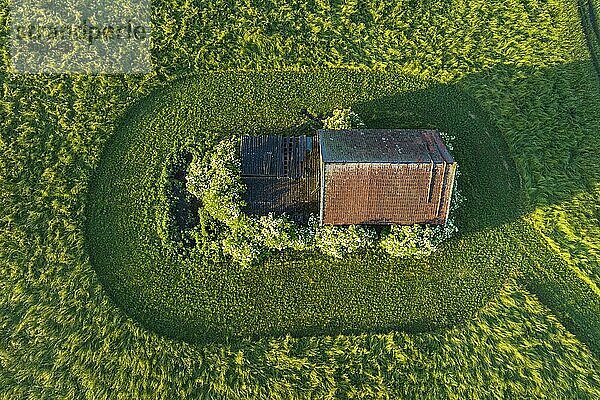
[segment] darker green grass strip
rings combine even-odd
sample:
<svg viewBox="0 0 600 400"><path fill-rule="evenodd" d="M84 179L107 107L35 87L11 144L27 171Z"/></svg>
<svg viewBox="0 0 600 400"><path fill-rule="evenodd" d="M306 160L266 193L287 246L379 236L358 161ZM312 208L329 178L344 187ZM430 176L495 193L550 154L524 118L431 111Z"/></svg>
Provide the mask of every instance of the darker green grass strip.
<svg viewBox="0 0 600 400"><path fill-rule="evenodd" d="M573 271L560 257L550 250L533 229L523 222L520 228L520 233L515 239L521 243L523 253L527 255L527 261L522 265L520 281L546 305L550 308L568 330L572 332L577 338L588 345L590 349L596 356L600 358L600 298L594 289Z"/></svg>
<svg viewBox="0 0 600 400"><path fill-rule="evenodd" d="M598 78L600 80L600 28L598 24L598 19L595 6L592 0L578 0L578 7L583 31L587 47Z"/></svg>
<svg viewBox="0 0 600 400"><path fill-rule="evenodd" d="M391 74L338 71L316 73L247 73L215 74L186 78L159 95L153 95L132 108L107 147L89 189L87 240L90 257L106 289L123 309L152 329L173 337L201 341L291 333L297 336L400 329L417 332L453 325L469 318L500 289L512 266L522 262L514 243L503 240L520 214L519 181L500 135L474 99L451 86L425 86L417 79ZM170 258L162 252L156 230L156 207L163 207L157 195L163 162L179 141L190 136L285 132L302 122L300 111L303 107L320 114L353 104L369 127L436 127L456 136L454 154L462 168L459 183L467 200L458 221L463 233L430 258L422 261L389 259L378 251L334 261L315 254L288 254L242 272L236 265L216 264L206 257L193 256L189 259Z"/></svg>

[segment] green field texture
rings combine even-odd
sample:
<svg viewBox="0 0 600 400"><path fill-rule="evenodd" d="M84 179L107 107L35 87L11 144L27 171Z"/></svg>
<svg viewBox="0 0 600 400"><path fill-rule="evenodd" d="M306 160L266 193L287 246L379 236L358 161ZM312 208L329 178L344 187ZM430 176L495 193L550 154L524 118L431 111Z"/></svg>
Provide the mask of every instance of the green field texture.
<svg viewBox="0 0 600 400"><path fill-rule="evenodd" d="M164 339L148 333L130 320L114 315L100 289L93 293L72 295L61 311L55 310L53 322L40 325L31 321L37 315L46 314L54 299L27 304L31 291L18 295L19 301L27 305L29 317L15 329L9 354L3 353L2 396L7 399L34 398L113 398L116 392L124 397L163 399L186 398L392 398L414 397L419 398L561 398L594 399L599 395L600 381L597 372L600 365L596 357L558 322L554 316L531 295L510 281L495 301L483 308L476 319L461 326L440 332L415 335L403 333L321 336L302 338L285 337L248 342L196 346ZM87 312L86 324L82 326L70 311L91 300L105 306ZM43 343L29 341L33 330Z"/></svg>
<svg viewBox="0 0 600 400"><path fill-rule="evenodd" d="M1 50L0 159L0 399L205 398L598 398L599 309L597 260L598 192L598 80L588 51L576 2L557 1L490 2L308 2L304 4L220 2L154 3L156 73L149 76L23 76L7 73L7 1L0 8ZM437 302L427 304L428 327L464 321L450 328L428 333L402 332L378 319L364 322L391 332L300 337L282 336L251 341L226 338L223 343L193 344L161 336L128 317L142 314L118 301L125 294L107 286L106 269L95 271L88 255L111 254L107 243L87 243L86 226L103 222L89 219L89 180L111 151L127 151L117 145L129 121L152 118L145 107L156 98L155 91L177 94L177 83L219 79L202 71L241 70L272 71L266 74L231 74L272 81L275 69L302 70L323 77L351 74L328 69L387 70L398 81L414 75L419 87L386 87L376 95L359 97L360 87L340 86L332 99L312 99L315 108L329 110L339 103L352 104L369 123L439 123L441 107L399 115L382 113L374 104L402 104L411 98L396 93L417 93L421 99L466 99L469 108L456 107L462 117L473 106L476 111L469 127L490 126L492 138L503 138L522 183L518 204L479 223L462 216L471 236L480 237L486 249L495 238L498 264L513 246L518 248L497 271L484 261L475 266L486 273L478 277L463 269L462 273L482 290L467 294L449 279L462 272L444 269L446 288L464 297L442 304L446 292L430 286ZM238 134L239 119L231 120L233 106L218 111L181 109L221 125L228 124L233 128L216 134ZM407 308L398 314L417 331L421 310ZM291 111L269 122L273 128L289 126ZM404 267L404 277L413 268L415 278L425 276L426 264ZM254 98L264 87L247 94L258 109L273 98ZM490 210L490 197L471 205L471 210ZM169 305L164 293L143 306ZM142 270L127 285L149 282ZM131 247L131 263L145 250ZM308 87L298 98L325 89ZM150 161L139 159L134 152L126 155L140 164ZM520 207L525 217L509 218ZM445 279L432 272L429 283ZM470 307L457 313L460 299ZM364 79L382 79L380 74L366 74ZM375 277L380 265L366 271ZM152 180L153 169L140 176ZM140 213L150 208L140 200ZM277 329L288 329L280 318ZM473 312L489 298L481 312ZM145 248L153 249L150 235Z"/></svg>
<svg viewBox="0 0 600 400"><path fill-rule="evenodd" d="M562 167L562 180L570 180L578 185L568 190L565 184L561 185L553 193L546 195L538 203L539 207L528 217L528 221L541 235L552 250L561 256L570 269L595 293L600 296L600 224L600 173L598 166L600 143L597 133L600 129L600 124L587 121L582 125L579 121L591 118L573 103L569 106L569 123L574 123L578 126L589 126L589 130L573 129L569 131L577 145L563 146L561 150L548 157L552 161L544 167L551 170L553 165ZM598 2L590 0L581 0L579 4L586 41L592 60L596 75L600 80L600 31L597 14ZM563 85L567 84L569 88L570 98L584 98L591 104L600 104L600 86L597 79L589 82L561 79ZM554 100L556 106L564 108L568 101L563 98ZM556 141L552 149L556 149L556 143L565 143L561 135L555 134ZM550 101L550 97L541 95L540 102ZM597 106L591 111L598 114Z"/></svg>
<svg viewBox="0 0 600 400"><path fill-rule="evenodd" d="M444 82L487 69L499 64L517 66L534 65L538 66L553 65L590 57L582 51L583 40L575 1L523 1L511 0L493 4L485 1L420 1L408 0L393 2L378 0L313 0L299 3L286 0L279 0L251 3L242 1L214 0L207 4L189 2L174 9L165 3L157 3L154 21L156 25L154 51L160 73L171 74L174 68L189 68L203 70L225 69L246 70L319 69L324 68L382 69L417 75Z"/></svg>

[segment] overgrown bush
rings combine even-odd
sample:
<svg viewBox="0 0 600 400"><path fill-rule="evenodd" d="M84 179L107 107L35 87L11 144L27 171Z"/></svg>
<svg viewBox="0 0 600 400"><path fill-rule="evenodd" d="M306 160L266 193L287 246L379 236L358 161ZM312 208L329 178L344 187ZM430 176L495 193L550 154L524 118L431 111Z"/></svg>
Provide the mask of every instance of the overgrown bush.
<svg viewBox="0 0 600 400"><path fill-rule="evenodd" d="M323 129L340 130L361 128L365 127L365 125L358 115L354 111L349 108L342 109L334 109L332 115L323 121Z"/></svg>
<svg viewBox="0 0 600 400"><path fill-rule="evenodd" d="M199 211L199 223L190 234L198 243L210 238L212 243L216 242L220 245L204 249L210 252L212 257L226 255L244 267L251 265L275 251L305 249L310 240L306 234L307 229L302 229L283 217L276 218L271 215L256 217L249 216L242 211L245 204L241 195L246 189L241 177L241 166L237 151L239 144L239 138L230 138L218 141L210 152L203 154L192 149L193 158L187 171L187 188L192 195L201 200L202 207Z"/></svg>
<svg viewBox="0 0 600 400"><path fill-rule="evenodd" d="M372 228L364 226L351 225L347 227L324 225L318 227L315 231L315 246L324 254L337 258L342 258L344 255L371 248L375 245L377 237L376 233Z"/></svg>
<svg viewBox="0 0 600 400"><path fill-rule="evenodd" d="M202 208L199 212L199 226L194 229L197 241L208 238L207 231L212 232L211 240L221 243L219 250L212 247L209 251L224 254L242 266L247 267L276 252L287 250L315 250L334 258L341 258L345 255L367 250L382 250L391 256L406 257L424 257L430 255L440 243L452 236L457 230L453 219L454 211L460 203L460 197L455 187L451 208L451 217L445 226L392 226L380 235L371 226L321 226L316 216L311 214L308 225L300 225L283 216L266 215L258 217L247 215L242 211L245 205L242 196L246 188L241 178L241 165L237 150L240 142L238 138L227 138L216 143L211 151L203 155L192 149L193 159L188 167L187 188L191 194L201 200ZM330 129L349 129L364 126L358 115L350 109L336 109L324 122L324 127ZM451 138L446 138L447 145L451 146Z"/></svg>
<svg viewBox="0 0 600 400"><path fill-rule="evenodd" d="M195 240L189 236L189 229L198 223L198 210L197 199L188 189L186 183L182 178L189 168L188 151L189 146L176 146L176 150L169 154L166 161L161 174L162 187L160 191L158 200L161 205L156 208L156 222L158 235L162 242L164 248L168 251L173 251L180 255L186 255L189 248L195 246Z"/></svg>
<svg viewBox="0 0 600 400"><path fill-rule="evenodd" d="M404 226L396 225L392 225L389 230L388 234L384 235L379 245L390 255L401 257L415 257L420 258L431 254L435 249L434 239L436 231L431 226L425 225L408 225Z"/></svg>
<svg viewBox="0 0 600 400"><path fill-rule="evenodd" d="M245 186L241 178L241 162L237 154L239 143L238 137L219 141L214 147L212 151L203 156L195 153L187 176L188 189L193 195L202 200L204 209L215 219L224 223L240 218L244 204L242 194L245 190Z"/></svg>

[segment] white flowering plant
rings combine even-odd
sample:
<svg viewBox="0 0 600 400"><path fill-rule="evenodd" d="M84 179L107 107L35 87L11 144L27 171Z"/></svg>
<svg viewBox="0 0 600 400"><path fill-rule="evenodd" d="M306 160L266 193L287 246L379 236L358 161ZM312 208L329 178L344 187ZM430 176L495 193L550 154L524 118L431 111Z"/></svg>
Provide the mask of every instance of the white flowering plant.
<svg viewBox="0 0 600 400"><path fill-rule="evenodd" d="M322 253L335 258L341 258L347 254L353 253L367 249L373 248L376 242L377 234L375 230L366 226L352 225L345 227L338 226L322 225L315 228L315 245Z"/></svg>
<svg viewBox="0 0 600 400"><path fill-rule="evenodd" d="M323 121L323 129L339 130L343 130L361 128L365 127L365 125L358 115L354 111L349 108L341 108L337 109L334 109L331 116L327 118Z"/></svg>

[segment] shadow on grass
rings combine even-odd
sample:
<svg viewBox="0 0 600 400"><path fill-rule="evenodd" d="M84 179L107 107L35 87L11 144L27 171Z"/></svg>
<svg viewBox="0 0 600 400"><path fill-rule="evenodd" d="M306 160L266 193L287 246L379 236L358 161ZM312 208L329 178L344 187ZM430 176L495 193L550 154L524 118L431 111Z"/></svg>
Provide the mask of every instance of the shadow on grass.
<svg viewBox="0 0 600 400"><path fill-rule="evenodd" d="M288 73L232 73L190 78L172 85L169 92L153 94L135 106L109 144L91 186L87 238L91 260L103 283L117 304L148 328L171 337L199 342L227 341L236 337L257 337L290 334L296 336L366 332L382 332L398 329L420 333L461 323L472 316L497 293L511 269L527 260L512 241L518 233L511 227L524 211L523 200L527 196L530 207L542 201L567 199L586 184L581 181L574 182L559 162L540 168L551 178L560 178L561 186L546 185L533 194L522 191L516 168L503 137L508 137L523 169L531 155L544 161L544 152L568 151L572 146L549 148L544 143L553 141L552 132L569 132L576 122L568 118L586 118L585 113L576 109L579 88L571 87L573 75L581 78L584 63L540 71L502 67L467 77L454 85L429 85L393 74L328 71L308 74ZM433 127L456 137L453 152L462 173L457 182L466 199L457 220L462 234L429 259L418 261L399 261L374 255L353 255L342 261L310 256L275 258L247 272L230 265L213 265L207 260L199 259L178 263L163 259L157 249L153 249L152 224L144 219L148 213L133 209L147 203L152 180L140 181L140 176L153 176L178 135L197 134L199 127L223 132L232 131L232 121L238 134L285 131L301 121L300 112L304 107L315 113L329 113L333 108L353 106L369 127L396 128ZM490 101L484 107L468 92ZM528 187L543 184L528 176ZM503 121L503 131L496 127L494 116ZM566 101L555 101L566 90ZM562 115L561 125L551 125Z"/></svg>
<svg viewBox="0 0 600 400"><path fill-rule="evenodd" d="M424 90L383 97L372 101L356 104L354 108L369 127L388 128L433 128L438 129L454 137L452 153L458 163L459 175L456 185L466 199L457 216L457 222L462 233L479 230L504 224L521 216L521 206L522 194L516 169L502 136L490 120L488 114L474 98L452 85L434 85Z"/></svg>

